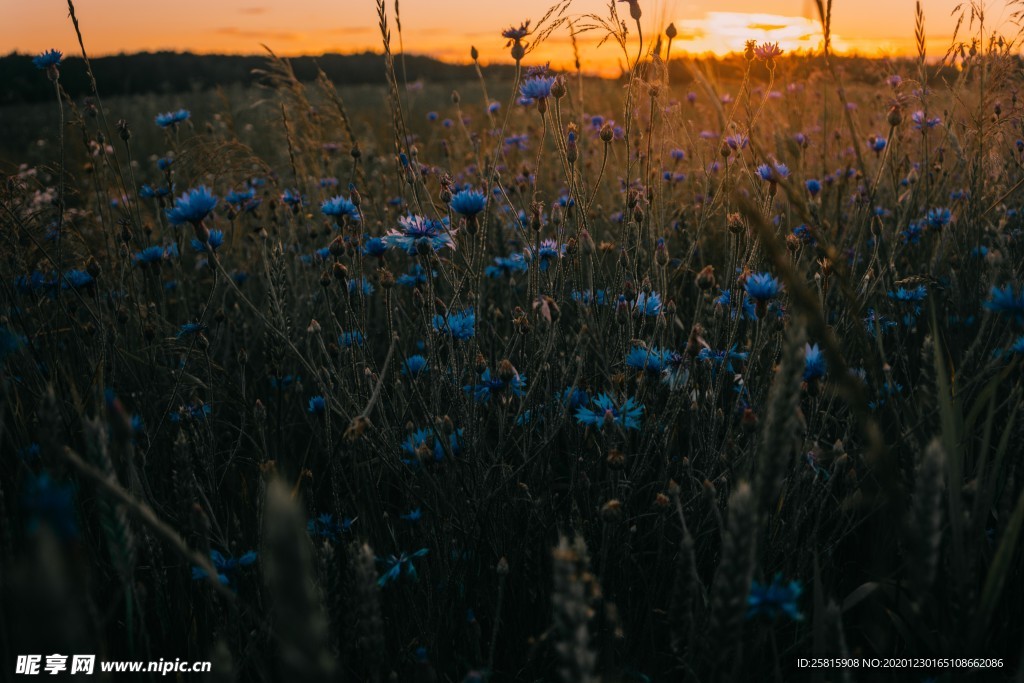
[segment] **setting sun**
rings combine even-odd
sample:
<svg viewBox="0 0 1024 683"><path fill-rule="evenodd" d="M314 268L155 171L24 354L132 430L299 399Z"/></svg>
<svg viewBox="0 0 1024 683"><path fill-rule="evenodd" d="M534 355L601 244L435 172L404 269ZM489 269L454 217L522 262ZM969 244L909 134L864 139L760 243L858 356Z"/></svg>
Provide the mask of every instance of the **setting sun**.
<svg viewBox="0 0 1024 683"><path fill-rule="evenodd" d="M719 56L733 52L742 52L746 41L778 43L780 48L787 52L815 50L821 47L823 38L820 22L803 17L758 13L728 12L709 12L701 19L683 19L674 22L679 32L677 39L682 50L698 54L711 53ZM833 49L844 51L847 47L841 36L833 35L832 40Z"/></svg>

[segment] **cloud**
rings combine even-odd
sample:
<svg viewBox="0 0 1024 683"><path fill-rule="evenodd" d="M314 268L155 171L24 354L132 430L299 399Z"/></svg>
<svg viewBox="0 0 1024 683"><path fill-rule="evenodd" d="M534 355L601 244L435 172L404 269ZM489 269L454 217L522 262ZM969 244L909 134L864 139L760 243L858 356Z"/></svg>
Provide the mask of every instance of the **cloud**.
<svg viewBox="0 0 1024 683"><path fill-rule="evenodd" d="M248 15L252 16L259 15L266 13L267 8L262 6L254 6L252 7L244 7L239 9L238 12L241 14Z"/></svg>

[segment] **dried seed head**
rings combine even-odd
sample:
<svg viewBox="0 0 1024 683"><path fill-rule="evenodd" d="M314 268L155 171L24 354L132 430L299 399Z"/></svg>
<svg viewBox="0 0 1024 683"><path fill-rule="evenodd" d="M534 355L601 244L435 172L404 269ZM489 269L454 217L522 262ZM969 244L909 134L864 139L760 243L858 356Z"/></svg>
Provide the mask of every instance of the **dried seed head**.
<svg viewBox="0 0 1024 683"><path fill-rule="evenodd" d="M744 228L743 220L741 214L737 213L729 213L727 216L727 229L734 234L739 234Z"/></svg>
<svg viewBox="0 0 1024 683"><path fill-rule="evenodd" d="M696 275L695 282L698 288L702 290L708 290L716 285L714 266L708 264Z"/></svg>
<svg viewBox="0 0 1024 683"><path fill-rule="evenodd" d="M362 415L359 415L353 418L345 432L344 436L345 440L351 443L361 438L366 431L370 426L370 422L368 418Z"/></svg>
<svg viewBox="0 0 1024 683"><path fill-rule="evenodd" d="M758 423L758 418L756 414L750 407L744 409L741 420L741 424L744 430L748 432L752 432L757 429Z"/></svg>
<svg viewBox="0 0 1024 683"><path fill-rule="evenodd" d="M580 246L583 254L588 255L593 255L596 251L595 244L588 230L584 228L580 233Z"/></svg>
<svg viewBox="0 0 1024 683"><path fill-rule="evenodd" d="M618 521L623 517L623 510L621 501L617 499L613 499L606 502L601 509L601 516L604 521L610 523Z"/></svg>
<svg viewBox="0 0 1024 683"><path fill-rule="evenodd" d="M566 95L566 89L564 81L562 77L558 75L551 87L551 95L557 99L560 99Z"/></svg>
<svg viewBox="0 0 1024 683"><path fill-rule="evenodd" d="M902 112L900 107L898 104L892 106L889 110L887 117L888 124L892 127L896 127L900 125L902 121Z"/></svg>
<svg viewBox="0 0 1024 683"><path fill-rule="evenodd" d="M610 470L621 470L625 467L626 457L622 450L616 449L610 449L606 458L606 463Z"/></svg>
<svg viewBox="0 0 1024 683"><path fill-rule="evenodd" d="M518 374L515 368L507 358L500 360L498 368L498 376L502 381L507 383L513 380Z"/></svg>

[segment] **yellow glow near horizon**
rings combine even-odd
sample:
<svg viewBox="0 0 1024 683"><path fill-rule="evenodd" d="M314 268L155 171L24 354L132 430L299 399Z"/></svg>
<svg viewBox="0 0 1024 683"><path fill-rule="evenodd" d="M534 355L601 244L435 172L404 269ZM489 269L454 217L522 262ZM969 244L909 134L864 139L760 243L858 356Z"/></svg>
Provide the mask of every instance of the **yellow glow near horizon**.
<svg viewBox="0 0 1024 683"><path fill-rule="evenodd" d="M272 3L267 0L177 0L171 5L144 0L79 0L77 10L90 56L147 51L189 51L204 54L260 54L264 43L282 56L382 51L374 0L291 0L287 3ZM778 42L786 52L820 50L822 33L810 0L641 0L646 45L672 21L680 33L673 44L673 54L721 54L742 50L745 40ZM510 62L501 30L529 18L539 20L553 0L520 0L516 3L498 3L475 0L401 0L402 33L398 32L393 0L386 0L393 50L466 63L471 45L477 48L484 64ZM913 54L913 0L846 0L834 3L833 46L837 53L854 52L869 56L897 56ZM37 53L52 47L77 55L77 42L64 2L19 2L0 0L0 52ZM577 44L584 70L614 76L628 61L612 40L597 48L601 36L596 31L578 36ZM961 0L924 0L929 55L942 56L950 42L955 19L949 13ZM571 69L575 58L568 29L563 26L527 57L526 64L550 61L555 68ZM587 23L586 14L607 15L609 0L575 0L568 13L577 28ZM996 28L1008 18L1000 0L987 0L991 13L985 24ZM616 5L630 30L631 50L635 50L636 32L625 5Z"/></svg>

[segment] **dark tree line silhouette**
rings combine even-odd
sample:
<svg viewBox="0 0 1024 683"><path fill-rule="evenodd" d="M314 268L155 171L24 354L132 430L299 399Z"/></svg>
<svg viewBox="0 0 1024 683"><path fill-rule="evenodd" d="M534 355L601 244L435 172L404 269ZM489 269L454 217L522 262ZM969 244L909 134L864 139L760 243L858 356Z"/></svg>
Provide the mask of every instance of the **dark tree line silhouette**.
<svg viewBox="0 0 1024 683"><path fill-rule="evenodd" d="M267 55L201 55L190 53L157 52L115 55L91 59L92 67L104 95L164 94L207 90L219 86L254 85L260 77L253 71L265 67ZM318 67L335 83L350 85L380 84L384 82L384 60L382 54L366 52L352 55L331 54L290 58L296 77L302 81L314 81ZM13 53L0 58L0 105L45 101L53 98L52 86L33 65L31 55ZM457 82L473 79L477 76L472 65L447 63L427 56L405 55L399 65L399 76L410 82L422 79L433 82ZM900 69L897 62L852 56L835 59L848 82L876 83L887 74ZM72 98L90 95L90 85L83 59L69 54L61 64L61 83ZM781 62L790 78L805 78L821 66L821 56L807 54L786 56ZM721 79L741 78L745 67L742 54L719 58L700 58ZM692 80L692 73L678 57L670 64L672 83L685 83ZM488 79L511 80L515 74L512 64L495 64L485 68ZM936 66L929 69L931 79L950 69ZM766 73L754 73L756 79L767 77Z"/></svg>

